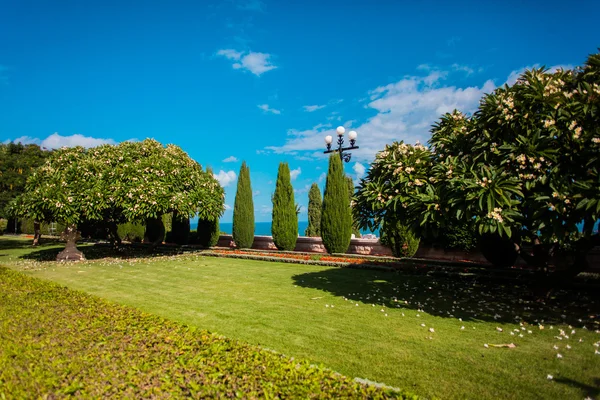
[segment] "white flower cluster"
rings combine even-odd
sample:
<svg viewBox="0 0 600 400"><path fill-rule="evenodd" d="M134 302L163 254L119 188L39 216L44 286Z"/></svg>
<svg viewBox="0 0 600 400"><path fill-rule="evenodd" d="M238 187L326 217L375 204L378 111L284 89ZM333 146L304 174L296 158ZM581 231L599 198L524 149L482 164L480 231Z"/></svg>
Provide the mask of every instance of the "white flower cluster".
<svg viewBox="0 0 600 400"><path fill-rule="evenodd" d="M493 219L501 223L503 222L502 214L501 216L502 209L498 207L495 207L493 211L487 214L487 217L491 219Z"/></svg>
<svg viewBox="0 0 600 400"><path fill-rule="evenodd" d="M500 100L498 105L498 109L501 110L502 116L506 121L509 121L514 118L515 107L514 104L514 100L511 96L507 96L507 97ZM501 120L497 121L500 125L501 121Z"/></svg>
<svg viewBox="0 0 600 400"><path fill-rule="evenodd" d="M572 121L569 126L569 130L573 131L573 139L577 140L578 138L579 140L582 130L582 128L578 126L576 121Z"/></svg>
<svg viewBox="0 0 600 400"><path fill-rule="evenodd" d="M493 180L486 178L488 177L483 177L481 181L479 180L476 181L476 183L480 186L485 187L493 182L491 181Z"/></svg>

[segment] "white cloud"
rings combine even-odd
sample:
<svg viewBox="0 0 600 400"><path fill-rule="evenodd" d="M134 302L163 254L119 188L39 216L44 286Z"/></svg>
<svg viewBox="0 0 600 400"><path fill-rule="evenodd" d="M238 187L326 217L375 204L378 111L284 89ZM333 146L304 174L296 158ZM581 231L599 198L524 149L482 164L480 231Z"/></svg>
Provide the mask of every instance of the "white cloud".
<svg viewBox="0 0 600 400"><path fill-rule="evenodd" d="M267 112L272 113L277 115L281 114L281 110L270 108L268 104L263 104L256 106L265 112Z"/></svg>
<svg viewBox="0 0 600 400"><path fill-rule="evenodd" d="M241 57L243 53L237 51L233 49L222 49L217 52L217 55L223 56L231 60L240 60Z"/></svg>
<svg viewBox="0 0 600 400"><path fill-rule="evenodd" d="M62 136L57 133L53 133L41 142L40 146L53 149L63 147L69 147L82 146L87 148L99 146L105 144L111 144L113 145L117 143L112 139L103 139L84 136L79 134L75 134L70 136Z"/></svg>
<svg viewBox="0 0 600 400"><path fill-rule="evenodd" d="M226 163L231 162L237 162L238 160L235 156L231 156L229 157L228 157L222 160L222 161Z"/></svg>
<svg viewBox="0 0 600 400"><path fill-rule="evenodd" d="M231 210L232 208L232 206L228 204L224 204L225 211L226 210Z"/></svg>
<svg viewBox="0 0 600 400"><path fill-rule="evenodd" d="M299 194L301 194L308 193L310 189L310 185L305 185L303 188L299 189L294 189L294 193Z"/></svg>
<svg viewBox="0 0 600 400"><path fill-rule="evenodd" d="M260 190L256 190L253 192L253 196L257 196L260 195L261 191L260 193Z"/></svg>
<svg viewBox="0 0 600 400"><path fill-rule="evenodd" d="M352 168L355 173L355 182L357 182L364 176L366 171L366 167L363 164L356 162Z"/></svg>
<svg viewBox="0 0 600 400"><path fill-rule="evenodd" d="M324 181L325 181L326 177L326 173L324 172L322 173L321 173L318 179L319 184L320 183Z"/></svg>
<svg viewBox="0 0 600 400"><path fill-rule="evenodd" d="M468 75L470 75L474 73L475 71L474 69L466 65L462 65L455 63L451 66L454 71L460 71L464 72Z"/></svg>
<svg viewBox="0 0 600 400"><path fill-rule="evenodd" d="M221 185L221 186L226 187L230 184L236 180L237 176L235 172L231 170L226 172L227 171L220 170L218 174L213 174L214 177L218 180Z"/></svg>
<svg viewBox="0 0 600 400"><path fill-rule="evenodd" d="M270 60L272 55L267 53L253 52L241 52L234 49L221 49L215 54L236 62L231 65L235 69L240 69L249 71L257 76L259 76L265 72L278 68Z"/></svg>
<svg viewBox="0 0 600 400"><path fill-rule="evenodd" d="M48 149L55 149L63 147L71 147L80 146L88 148L99 146L105 144L109 144L113 145L117 143L112 139L95 138L81 135L82 134L76 134L68 136L62 136L58 133L54 133L43 140L39 138L24 136L11 140L16 143L29 144L37 144L41 147Z"/></svg>
<svg viewBox="0 0 600 400"><path fill-rule="evenodd" d="M272 210L272 206L266 205L261 205L259 210L260 214L265 215L271 214L273 209Z"/></svg>
<svg viewBox="0 0 600 400"><path fill-rule="evenodd" d="M315 111L326 107L326 105L310 105L306 106L303 106L304 110L307 112L313 112Z"/></svg>
<svg viewBox="0 0 600 400"><path fill-rule="evenodd" d="M483 95L494 90L497 86L490 79L481 85L461 88L454 86L442 86L442 82L447 75L444 71L433 70L422 76L408 76L396 82L375 88L369 92L369 102L366 107L378 113L354 129L358 132L357 145L361 148L352 152L354 161L371 161L376 152L384 148L385 144L398 140L414 143L418 140L425 144L430 137L430 127L442 114L457 109L469 113L475 111ZM318 158L324 146L323 139L327 134L335 137L334 129L315 126L311 129L301 131L290 128L285 144L265 148L276 153L293 154L300 152L314 152L306 154Z"/></svg>
<svg viewBox="0 0 600 400"><path fill-rule="evenodd" d="M526 70L530 70L534 68L540 68L540 64L535 64L531 66L527 66L511 72L506 81L506 84L512 85L516 82L520 75L526 71ZM552 72L562 69L566 70L575 68L574 66L569 64L563 64L565 65L558 64L560 65L555 65L548 68Z"/></svg>
<svg viewBox="0 0 600 400"><path fill-rule="evenodd" d="M290 171L291 180L293 181L297 179L297 178L301 173L301 169L299 166L298 168Z"/></svg>

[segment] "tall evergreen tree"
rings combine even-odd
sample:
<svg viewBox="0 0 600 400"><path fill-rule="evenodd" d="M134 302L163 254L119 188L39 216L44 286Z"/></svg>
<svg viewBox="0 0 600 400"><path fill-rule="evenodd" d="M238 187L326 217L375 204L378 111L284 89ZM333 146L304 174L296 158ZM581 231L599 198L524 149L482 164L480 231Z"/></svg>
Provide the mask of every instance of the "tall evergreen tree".
<svg viewBox="0 0 600 400"><path fill-rule="evenodd" d="M294 250L298 235L298 219L294 197L294 192L291 182L289 165L283 161L279 166L275 192L273 198L272 225L272 234L274 243L279 250Z"/></svg>
<svg viewBox="0 0 600 400"><path fill-rule="evenodd" d="M309 237L321 237L321 222L322 200L320 189L316 183L313 183L311 187L309 192L308 215L308 227L306 228L305 235Z"/></svg>
<svg viewBox="0 0 600 400"><path fill-rule="evenodd" d="M321 219L321 235L324 246L330 254L335 253L345 253L349 246L351 238L352 219L348 193L348 186L344 176L342 162L338 154L335 153L330 156L326 185L323 202L323 209Z"/></svg>
<svg viewBox="0 0 600 400"><path fill-rule="evenodd" d="M352 205L352 199L354 195L355 190L354 183L352 177L348 176L345 176L346 182L348 186L348 193L350 205ZM356 238L360 238L361 237L360 230L352 215L352 211L351 213L352 221L352 234L354 234Z"/></svg>
<svg viewBox="0 0 600 400"><path fill-rule="evenodd" d="M238 180L233 213L233 240L238 248L251 248L254 240L254 209L249 169L244 161L240 169Z"/></svg>

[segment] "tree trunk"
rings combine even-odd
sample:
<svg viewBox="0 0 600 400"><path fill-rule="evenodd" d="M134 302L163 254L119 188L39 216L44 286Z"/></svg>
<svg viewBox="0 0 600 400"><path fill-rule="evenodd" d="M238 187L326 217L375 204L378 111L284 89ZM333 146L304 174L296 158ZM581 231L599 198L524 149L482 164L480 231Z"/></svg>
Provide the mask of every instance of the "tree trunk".
<svg viewBox="0 0 600 400"><path fill-rule="evenodd" d="M83 253L76 248L76 243L80 236L75 224L66 226L65 230L61 235L61 240L66 240L66 245L64 250L58 254L56 260L59 261L78 261L85 260L85 257Z"/></svg>
<svg viewBox="0 0 600 400"><path fill-rule="evenodd" d="M38 246L40 244L41 236L41 225L39 221L35 220L34 221L34 236L32 245L34 246Z"/></svg>
<svg viewBox="0 0 600 400"><path fill-rule="evenodd" d="M114 222L109 222L107 228L108 232L108 236L110 240L112 246L117 248L121 246L122 242L122 241L118 233L118 228L117 224L113 221Z"/></svg>

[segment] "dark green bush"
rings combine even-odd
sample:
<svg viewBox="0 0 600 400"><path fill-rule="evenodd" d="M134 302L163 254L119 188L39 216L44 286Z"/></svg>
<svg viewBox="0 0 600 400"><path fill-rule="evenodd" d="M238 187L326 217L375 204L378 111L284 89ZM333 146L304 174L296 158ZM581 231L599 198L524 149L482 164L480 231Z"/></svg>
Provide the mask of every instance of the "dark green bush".
<svg viewBox="0 0 600 400"><path fill-rule="evenodd" d="M279 354L190 327L125 306L118 305L54 283L33 278L5 268L0 268L0 390L0 398L195 398L331 398L360 399L403 398L403 394L363 384L305 361L293 360Z"/></svg>
<svg viewBox="0 0 600 400"><path fill-rule="evenodd" d="M146 225L144 238L144 242L151 243L155 243L155 244L163 242L165 238L166 233L164 224L162 218L151 218L146 221Z"/></svg>
<svg viewBox="0 0 600 400"><path fill-rule="evenodd" d="M345 253L349 247L352 231L352 218L348 193L348 186L344 176L342 162L338 154L334 153L330 157L322 210L321 221L321 235L324 246L330 254L337 253Z"/></svg>
<svg viewBox="0 0 600 400"><path fill-rule="evenodd" d="M62 223L48 223L42 222L40 228L42 235L54 235L59 236L64 230L66 226ZM32 219L27 218L18 220L19 228L19 233L34 235L34 224ZM12 230L14 232L14 226ZM12 223L14 224L14 219Z"/></svg>
<svg viewBox="0 0 600 400"><path fill-rule="evenodd" d="M312 237L321 237L320 229L321 221L322 201L321 193L317 184L313 183L311 186L309 193L308 214L308 225L305 231L305 236Z"/></svg>
<svg viewBox="0 0 600 400"><path fill-rule="evenodd" d="M145 226L140 223L135 223L130 222L123 224L119 225L117 230L119 237L123 240L131 242L136 243L143 241L145 232Z"/></svg>
<svg viewBox="0 0 600 400"><path fill-rule="evenodd" d="M463 224L454 224L440 228L436 236L434 237L423 239L423 243L432 246L445 249L450 249L466 251L472 251L478 248L479 236L472 224Z"/></svg>
<svg viewBox="0 0 600 400"><path fill-rule="evenodd" d="M397 257L413 257L417 251L419 246L420 240L410 229L410 228L398 221L393 220L388 222L384 222L381 232L381 243L391 249L394 256Z"/></svg>
<svg viewBox="0 0 600 400"><path fill-rule="evenodd" d="M184 216L173 213L172 220L172 228L169 242L175 243L179 245L184 245L188 244L189 240L190 228L190 221L187 215Z"/></svg>
<svg viewBox="0 0 600 400"><path fill-rule="evenodd" d="M219 239L220 233L219 220L207 220L199 219L198 224L195 241L196 240L195 244L199 244L206 248L216 246Z"/></svg>
<svg viewBox="0 0 600 400"><path fill-rule="evenodd" d="M238 178L233 214L233 221L232 234L234 242L238 248L251 248L254 240L254 210L252 192L249 169L244 161L241 166Z"/></svg>
<svg viewBox="0 0 600 400"><path fill-rule="evenodd" d="M273 241L277 249L290 251L294 250L298 235L298 217L296 211L293 188L291 183L290 170L287 163L283 162L279 165L275 191L273 198L272 223L271 228Z"/></svg>

